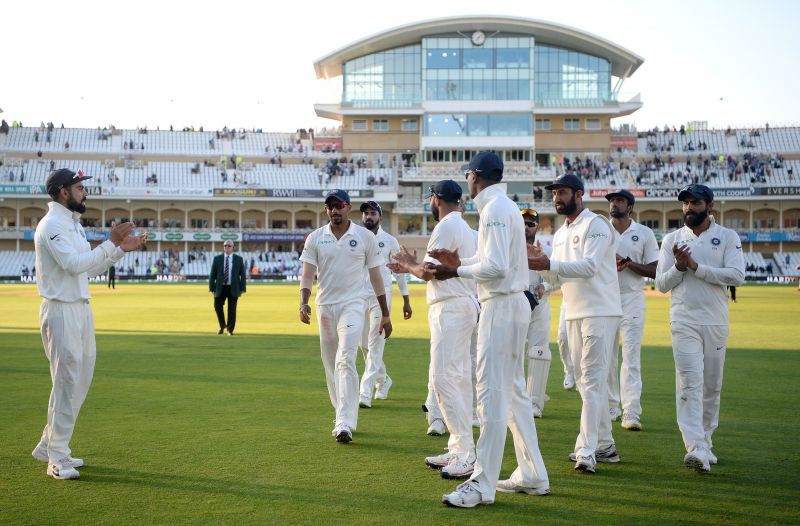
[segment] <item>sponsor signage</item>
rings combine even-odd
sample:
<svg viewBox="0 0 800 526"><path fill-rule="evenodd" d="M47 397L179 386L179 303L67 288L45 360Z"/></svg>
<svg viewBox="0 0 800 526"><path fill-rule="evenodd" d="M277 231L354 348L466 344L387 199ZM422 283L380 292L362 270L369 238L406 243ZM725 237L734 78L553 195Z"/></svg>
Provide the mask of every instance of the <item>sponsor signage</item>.
<svg viewBox="0 0 800 526"><path fill-rule="evenodd" d="M206 188L172 188L150 187L120 187L112 186L112 187L102 187L102 195L107 196L187 196L207 196L211 194L211 190Z"/></svg>
<svg viewBox="0 0 800 526"><path fill-rule="evenodd" d="M618 148L636 151L638 147L637 144L637 136L633 135L617 136L612 135L610 145L613 150Z"/></svg>
<svg viewBox="0 0 800 526"><path fill-rule="evenodd" d="M200 241L206 241L211 240L211 234L207 233L196 233L191 237L195 240Z"/></svg>
<svg viewBox="0 0 800 526"><path fill-rule="evenodd" d="M301 233L244 233L242 236L242 242L303 242L308 234Z"/></svg>
<svg viewBox="0 0 800 526"><path fill-rule="evenodd" d="M170 233L163 234L162 239L162 240L169 241L178 241L183 240L184 236L183 233L174 232L170 232Z"/></svg>
<svg viewBox="0 0 800 526"><path fill-rule="evenodd" d="M257 197L274 198L297 199L324 199L331 190L329 189L293 189L289 188L285 189L259 188L213 188L213 195L216 197ZM348 193L351 198L372 198L375 191L367 189L360 189L358 190L348 190Z"/></svg>
<svg viewBox="0 0 800 526"><path fill-rule="evenodd" d="M223 240L238 240L239 236L237 233L225 233L220 235L220 239Z"/></svg>
<svg viewBox="0 0 800 526"><path fill-rule="evenodd" d="M8 194L29 195L46 194L45 187L44 185L35 185L13 184L0 185L0 194Z"/></svg>
<svg viewBox="0 0 800 526"><path fill-rule="evenodd" d="M588 196L595 198L605 198L606 195L610 193L615 192L620 190L620 188L613 189L591 189ZM641 188L634 188L632 189L627 189L634 197L638 198L645 197L645 189Z"/></svg>
<svg viewBox="0 0 800 526"><path fill-rule="evenodd" d="M771 187L767 186L765 187L760 187L755 190L759 190L758 194L765 196L796 196L800 195L800 186L792 187Z"/></svg>

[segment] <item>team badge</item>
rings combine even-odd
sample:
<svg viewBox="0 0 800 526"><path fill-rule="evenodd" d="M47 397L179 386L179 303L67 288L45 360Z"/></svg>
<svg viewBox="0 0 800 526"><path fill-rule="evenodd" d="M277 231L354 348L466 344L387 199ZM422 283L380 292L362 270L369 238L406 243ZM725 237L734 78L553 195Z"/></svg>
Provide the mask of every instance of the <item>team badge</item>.
<svg viewBox="0 0 800 526"><path fill-rule="evenodd" d="M714 239L713 237L711 241L712 245L716 246L720 245L721 241L720 239L715 237Z"/></svg>
<svg viewBox="0 0 800 526"><path fill-rule="evenodd" d="M638 242L639 238L637 235L633 235L631 239L632 239L633 242Z"/></svg>
<svg viewBox="0 0 800 526"><path fill-rule="evenodd" d="M385 243L383 242L379 242L378 245L381 249L382 248L385 246Z"/></svg>
<svg viewBox="0 0 800 526"><path fill-rule="evenodd" d="M349 243L351 247L356 247L357 245L357 241L355 240L351 240Z"/></svg>
<svg viewBox="0 0 800 526"><path fill-rule="evenodd" d="M574 236L572 241L574 245L575 244L578 244L580 239L579 240L579 236L575 235L577 236Z"/></svg>

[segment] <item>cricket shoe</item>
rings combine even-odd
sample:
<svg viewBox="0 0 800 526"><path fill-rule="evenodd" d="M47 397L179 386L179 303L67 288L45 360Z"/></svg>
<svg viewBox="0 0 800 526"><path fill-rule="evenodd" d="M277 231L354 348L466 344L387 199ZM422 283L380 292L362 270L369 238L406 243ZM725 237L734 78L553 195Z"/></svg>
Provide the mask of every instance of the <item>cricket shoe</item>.
<svg viewBox="0 0 800 526"><path fill-rule="evenodd" d="M391 378L387 374L384 381L384 382L378 385L376 385L376 389L375 393L374 398L378 400L384 400L388 399L388 394L393 382Z"/></svg>
<svg viewBox="0 0 800 526"><path fill-rule="evenodd" d="M708 451L703 448L698 448L686 454L684 458L684 466L700 473L706 473L710 472L710 461Z"/></svg>
<svg viewBox="0 0 800 526"><path fill-rule="evenodd" d="M604 448L596 450L595 455L596 461L602 463L620 463L620 458L614 444L612 444ZM571 462L577 462L578 456L573 451L568 457Z"/></svg>
<svg viewBox="0 0 800 526"><path fill-rule="evenodd" d="M596 463L595 458L591 456L582 456L580 455L576 457L576 464L574 468L577 471L591 474L595 473L595 469Z"/></svg>
<svg viewBox="0 0 800 526"><path fill-rule="evenodd" d="M434 419L429 426L427 430L427 434L431 436L439 436L444 435L447 431L444 421L441 419Z"/></svg>
<svg viewBox="0 0 800 526"><path fill-rule="evenodd" d="M430 456L425 458L425 464L430 467L436 469L440 469L448 465L454 456L451 453L447 452L440 455L434 456Z"/></svg>
<svg viewBox="0 0 800 526"><path fill-rule="evenodd" d="M371 399L369 396L361 395L359 398L359 407L364 408L371 408Z"/></svg>
<svg viewBox="0 0 800 526"><path fill-rule="evenodd" d="M718 461L717 457L715 456L711 449L707 450L709 462L710 465L717 465Z"/></svg>
<svg viewBox="0 0 800 526"><path fill-rule="evenodd" d="M334 430L335 438L337 442L341 443L346 444L352 441L352 431L349 426L343 425L342 426Z"/></svg>
<svg viewBox="0 0 800 526"><path fill-rule="evenodd" d="M621 426L623 428L632 431L641 431L642 427L639 416L628 412L624 412L622 417Z"/></svg>
<svg viewBox="0 0 800 526"><path fill-rule="evenodd" d="M455 491L449 494L443 495L442 502L447 505L453 507L472 508L480 504L493 504L494 500L490 499L484 500L474 481L468 481L458 486Z"/></svg>
<svg viewBox="0 0 800 526"><path fill-rule="evenodd" d="M508 479L504 480L499 480L496 485L496 491L503 493L524 493L529 495L540 496L550 495L550 491L549 487L536 488L523 486L515 483Z"/></svg>
<svg viewBox="0 0 800 526"><path fill-rule="evenodd" d="M575 388L575 381L574 374L570 373L566 375L565 375L564 379L563 384L564 389L569 390L571 390Z"/></svg>
<svg viewBox="0 0 800 526"><path fill-rule="evenodd" d="M534 403L532 407L533 409L533 414L534 418L542 418L543 410L539 405Z"/></svg>
<svg viewBox="0 0 800 526"><path fill-rule="evenodd" d="M615 407L611 407L609 410L609 416L612 422L617 420L622 414L622 413L619 408Z"/></svg>
<svg viewBox="0 0 800 526"><path fill-rule="evenodd" d="M69 467L58 464L49 464L47 470L47 475L59 480L63 480L78 479L80 476L78 470L72 467Z"/></svg>
<svg viewBox="0 0 800 526"><path fill-rule="evenodd" d="M474 456L470 455L466 460L462 460L458 456L454 456L448 464L441 469L441 477L445 479L464 479L469 477L473 474L475 461L476 460Z"/></svg>
<svg viewBox="0 0 800 526"><path fill-rule="evenodd" d="M32 456L37 460L48 463L49 459L46 446L41 443L40 442L32 452ZM63 458L58 462L65 467L77 468L84 465L83 459L68 456Z"/></svg>

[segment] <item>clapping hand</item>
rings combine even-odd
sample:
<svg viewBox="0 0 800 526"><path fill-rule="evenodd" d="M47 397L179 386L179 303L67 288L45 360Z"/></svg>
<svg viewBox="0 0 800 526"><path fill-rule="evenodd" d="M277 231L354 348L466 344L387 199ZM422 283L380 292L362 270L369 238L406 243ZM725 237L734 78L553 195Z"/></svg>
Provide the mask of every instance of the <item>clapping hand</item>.
<svg viewBox="0 0 800 526"><path fill-rule="evenodd" d="M684 272L688 269L697 270L697 264L692 257L690 248L686 245L679 247L677 244L673 246L673 255L675 258L675 266L679 271Z"/></svg>
<svg viewBox="0 0 800 526"><path fill-rule="evenodd" d="M439 261L441 266L458 268L461 264L460 257L457 249L452 251L445 249L435 249L428 252L428 256Z"/></svg>
<svg viewBox="0 0 800 526"><path fill-rule="evenodd" d="M527 249L528 267L530 270L545 271L550 269L550 262L549 258L538 240L535 244L527 244Z"/></svg>

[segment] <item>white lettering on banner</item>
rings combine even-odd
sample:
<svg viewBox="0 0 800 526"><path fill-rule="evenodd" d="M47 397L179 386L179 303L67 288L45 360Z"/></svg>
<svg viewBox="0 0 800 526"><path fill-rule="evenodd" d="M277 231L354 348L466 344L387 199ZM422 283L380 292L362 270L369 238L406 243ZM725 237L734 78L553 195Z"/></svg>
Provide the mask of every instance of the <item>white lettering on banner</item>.
<svg viewBox="0 0 800 526"><path fill-rule="evenodd" d="M271 192L273 193L273 197L286 197L290 198L295 196L295 193L293 189L275 189Z"/></svg>

